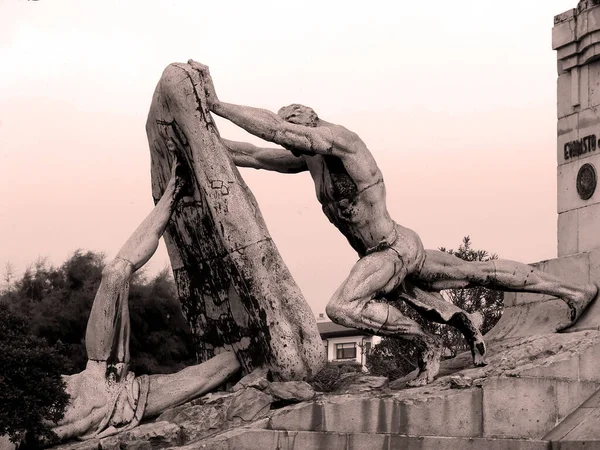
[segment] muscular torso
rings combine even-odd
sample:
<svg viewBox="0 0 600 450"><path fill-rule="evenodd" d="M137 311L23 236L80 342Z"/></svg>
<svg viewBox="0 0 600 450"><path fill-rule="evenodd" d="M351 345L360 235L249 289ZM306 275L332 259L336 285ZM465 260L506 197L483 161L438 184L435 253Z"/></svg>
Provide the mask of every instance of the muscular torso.
<svg viewBox="0 0 600 450"><path fill-rule="evenodd" d="M388 212L386 204L386 193L382 175L374 159L360 139L353 150L342 157L317 155L304 157L315 184L316 194L326 216L344 235L355 250L362 256L368 251L386 243L390 244L395 238L395 225ZM342 133L346 130L336 125L328 125L335 140L336 133Z"/></svg>

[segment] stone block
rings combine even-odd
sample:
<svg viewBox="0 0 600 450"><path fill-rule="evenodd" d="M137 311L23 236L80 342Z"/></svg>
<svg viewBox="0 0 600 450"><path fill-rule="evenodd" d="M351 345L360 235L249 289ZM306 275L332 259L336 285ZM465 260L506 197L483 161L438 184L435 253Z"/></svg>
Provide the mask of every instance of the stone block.
<svg viewBox="0 0 600 450"><path fill-rule="evenodd" d="M587 64L588 70L588 87L589 99L588 106L592 107L600 105L600 61L593 61Z"/></svg>
<svg viewBox="0 0 600 450"><path fill-rule="evenodd" d="M558 119L557 126L557 164L560 165L564 164L570 161L569 159L565 159L565 144L579 139L579 113L575 113Z"/></svg>
<svg viewBox="0 0 600 450"><path fill-rule="evenodd" d="M582 37L587 35L589 26L588 13L583 13L578 15L575 21L575 34L579 40Z"/></svg>
<svg viewBox="0 0 600 450"><path fill-rule="evenodd" d="M573 107L571 103L571 72L566 72L559 75L557 82L557 111L559 119L572 114L575 112Z"/></svg>
<svg viewBox="0 0 600 450"><path fill-rule="evenodd" d="M580 68L580 80L579 84L580 88L579 95L579 104L582 111L590 107L589 94L589 65L585 65Z"/></svg>
<svg viewBox="0 0 600 450"><path fill-rule="evenodd" d="M555 361L549 364L540 366L536 366L530 369L521 370L518 375L524 377L547 378L561 379L575 381L579 380L579 357L570 357L559 361Z"/></svg>
<svg viewBox="0 0 600 450"><path fill-rule="evenodd" d="M557 406L557 418L559 422L563 420L574 411L593 394L595 393L598 387L598 383L594 382L576 382L557 380L556 384Z"/></svg>
<svg viewBox="0 0 600 450"><path fill-rule="evenodd" d="M278 412L271 417L269 423L268 428L276 430L316 431L323 431L325 424L325 418L322 405L317 402L312 402L308 403L302 403L285 409Z"/></svg>
<svg viewBox="0 0 600 450"><path fill-rule="evenodd" d="M570 431L563 439L566 441L590 441L595 443L596 447L589 447L592 448L597 448L600 440L600 408L595 408L583 418L581 422ZM574 447L578 449L582 447Z"/></svg>
<svg viewBox="0 0 600 450"><path fill-rule="evenodd" d="M600 122L600 107L596 105L581 110L577 115L577 121L578 137L580 138L594 134L598 137ZM573 159L581 159L592 155L599 150L597 145L595 150L590 151L592 152L585 153L578 157L572 158L565 162L572 162ZM564 157L564 150L563 155Z"/></svg>
<svg viewBox="0 0 600 450"><path fill-rule="evenodd" d="M324 426L323 430L333 432L362 433L380 433L403 432L398 428L399 424L400 410L404 405L394 403L391 399L386 400L377 398L355 398L349 401L342 397L339 402L333 399L323 404Z"/></svg>
<svg viewBox="0 0 600 450"><path fill-rule="evenodd" d="M560 441L582 421L586 418L585 417L593 411L593 408L585 408L581 407L576 410L566 418L546 435L543 439L549 441Z"/></svg>
<svg viewBox="0 0 600 450"><path fill-rule="evenodd" d="M550 443L546 441L479 438L416 436L393 435L381 434L314 432L293 432L246 429L219 436L207 441L200 441L186 446L184 450L196 450L209 448L216 450L263 450L269 449L302 450L314 449L325 450L333 449L356 450L383 450L398 449L433 450L550 450Z"/></svg>
<svg viewBox="0 0 600 450"><path fill-rule="evenodd" d="M593 408L600 407L600 391L597 391L589 397L581 406L580 409Z"/></svg>
<svg viewBox="0 0 600 450"><path fill-rule="evenodd" d="M589 273L590 273L589 277L591 282L598 283L600 282L600 249L595 249L588 252L589 264Z"/></svg>
<svg viewBox="0 0 600 450"><path fill-rule="evenodd" d="M581 157L577 160L558 166L557 188L558 192L557 205L558 213L560 213L579 208L595 204L600 202L600 188L597 188L592 197L586 200L581 199L577 191L576 182L578 171L584 163L589 163L596 167L596 171L600 171L600 153L597 149L591 156Z"/></svg>
<svg viewBox="0 0 600 450"><path fill-rule="evenodd" d="M195 449L242 450L256 450L279 449L293 450L314 449L342 449L365 450L370 447L348 447L348 434L319 432L296 432L260 430L247 430L233 435L226 441L222 443L223 439L214 439L218 442L211 441L204 443L202 441L198 442L196 446L189 447L189 450ZM385 437L380 438L373 436L371 441L373 450L386 449L389 447L384 447Z"/></svg>
<svg viewBox="0 0 600 450"><path fill-rule="evenodd" d="M532 378L497 378L488 381L483 388L483 437L510 437L541 438L557 424L556 381L552 380Z"/></svg>
<svg viewBox="0 0 600 450"><path fill-rule="evenodd" d="M600 203L595 203L578 210L578 249L580 252L584 252L600 248ZM595 195L591 198L596 197L600 199L600 195Z"/></svg>
<svg viewBox="0 0 600 450"><path fill-rule="evenodd" d="M440 450L550 450L550 443L543 441L480 438L476 439L470 438L443 437L423 436L418 437L412 436L391 436L390 445L389 449Z"/></svg>
<svg viewBox="0 0 600 450"><path fill-rule="evenodd" d="M571 68L571 105L575 107L580 107L580 79L581 75L579 66Z"/></svg>
<svg viewBox="0 0 600 450"><path fill-rule="evenodd" d="M558 49L557 50L557 56L558 60L570 57L576 54L578 50L576 41L571 43L566 45Z"/></svg>
<svg viewBox="0 0 600 450"><path fill-rule="evenodd" d="M600 8L591 8L586 11L578 17L578 21L579 20L586 20L588 26L587 27L586 32L590 33L596 31L600 29ZM584 19L580 16L585 16L585 19Z"/></svg>
<svg viewBox="0 0 600 450"><path fill-rule="evenodd" d="M600 359L597 357L600 353L600 346L596 345L593 345L583 351L579 354L579 377L581 381L591 381L596 383L600 383Z"/></svg>
<svg viewBox="0 0 600 450"><path fill-rule="evenodd" d="M517 293L515 292L505 292L504 295L503 301L504 307L508 307L517 305L516 304L516 299Z"/></svg>
<svg viewBox="0 0 600 450"><path fill-rule="evenodd" d="M566 278L571 282L585 284L589 282L589 257L588 253L578 253L567 257L552 259L544 262L544 267L540 269L550 274Z"/></svg>
<svg viewBox="0 0 600 450"><path fill-rule="evenodd" d="M528 335L527 330L524 330L521 325L526 321L530 309L530 305L513 306L505 307L502 315L500 319L493 329L488 332L485 336L486 340L489 341L505 339L511 337L516 337L526 335Z"/></svg>
<svg viewBox="0 0 600 450"><path fill-rule="evenodd" d="M576 28L574 20L569 20L558 24L553 27L552 32L552 48L555 50L574 41L576 37Z"/></svg>
<svg viewBox="0 0 600 450"><path fill-rule="evenodd" d="M557 224L557 236L558 240L557 247L557 251L558 257L560 257L574 254L578 252L578 229L579 225L578 216L578 209L567 211L559 214Z"/></svg>
<svg viewBox="0 0 600 450"><path fill-rule="evenodd" d="M482 435L482 425L483 421L482 410L482 389L474 389L456 390L456 394L430 398L423 401L407 402L401 406L405 412L401 415L405 420L405 429L401 429L401 434L416 435L439 435L465 437L477 437Z"/></svg>
<svg viewBox="0 0 600 450"><path fill-rule="evenodd" d="M569 311L567 306L562 300L554 299L536 302L505 308L503 315L497 325L486 336L487 339L492 339L496 340L511 337L529 336L531 335L553 333L559 324L563 324L569 319Z"/></svg>

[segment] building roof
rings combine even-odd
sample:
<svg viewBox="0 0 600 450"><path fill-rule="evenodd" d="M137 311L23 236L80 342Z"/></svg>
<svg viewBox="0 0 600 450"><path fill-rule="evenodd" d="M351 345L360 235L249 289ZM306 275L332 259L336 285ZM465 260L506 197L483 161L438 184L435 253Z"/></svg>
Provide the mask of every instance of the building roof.
<svg viewBox="0 0 600 450"><path fill-rule="evenodd" d="M320 334L322 338L342 337L353 336L366 336L370 334L360 330L350 328L331 322L318 322L317 325Z"/></svg>

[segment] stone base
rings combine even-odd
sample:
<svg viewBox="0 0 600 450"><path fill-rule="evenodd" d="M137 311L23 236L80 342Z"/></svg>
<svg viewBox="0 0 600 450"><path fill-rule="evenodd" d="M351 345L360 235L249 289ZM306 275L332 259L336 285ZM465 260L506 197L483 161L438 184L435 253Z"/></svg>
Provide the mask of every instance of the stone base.
<svg viewBox="0 0 600 450"><path fill-rule="evenodd" d="M558 324L566 322L569 316L569 309L563 301L555 297L530 293L506 293L504 299L505 310L502 317L498 323L486 336L487 341L496 341L516 337L545 334L554 332ZM591 283L600 284L600 250L591 251L539 262L531 265L542 271L565 278L572 283L584 284ZM569 332L600 329L600 303L596 300L590 306L577 323L568 330Z"/></svg>
<svg viewBox="0 0 600 450"><path fill-rule="evenodd" d="M576 325L564 333L553 333L557 325L565 320L569 311L563 301L552 297L521 293L506 295L506 312L497 325L486 337L488 341L487 367L472 367L470 354L464 353L442 363L439 376L432 384L418 388L405 388L410 376L368 392L357 390L347 394L321 394L308 401L289 406L268 399L276 393L263 378L252 379L229 400L226 395L214 394L163 413L155 422L146 423L127 433L102 440L71 444L70 450L80 449L171 448L266 449L270 448L293 449L332 448L370 449L407 448L429 449L569 449L584 442L600 439L600 378L600 303L594 303ZM536 263L540 269L567 277L574 282L583 283L600 280L600 250Z"/></svg>
<svg viewBox="0 0 600 450"><path fill-rule="evenodd" d="M388 434L349 433L319 432L294 432L249 429L234 431L207 441L195 443L185 447L186 450L204 449L233 450L263 450L270 449L293 450L322 449L366 450L412 449L427 450L551 450L550 443L546 441L499 439L416 436L407 436Z"/></svg>
<svg viewBox="0 0 600 450"><path fill-rule="evenodd" d="M462 354L443 363L439 377L431 385L410 389L404 388L406 380L398 380L386 388L369 392L339 395L319 394L312 400L280 408L275 403L254 421L240 413L230 414L231 406L224 412L217 407L223 394L208 396L164 413L154 422L147 423L120 436L68 445L70 450L120 448L173 448L266 449L270 448L293 449L331 448L370 449L406 448L469 449L550 449L549 433L600 388L600 376L594 355L600 353L600 331L584 331L575 333L552 334L514 338L490 344L487 367L478 368L472 367L469 354ZM256 405L257 393L238 391L234 395L248 397L239 404Z"/></svg>

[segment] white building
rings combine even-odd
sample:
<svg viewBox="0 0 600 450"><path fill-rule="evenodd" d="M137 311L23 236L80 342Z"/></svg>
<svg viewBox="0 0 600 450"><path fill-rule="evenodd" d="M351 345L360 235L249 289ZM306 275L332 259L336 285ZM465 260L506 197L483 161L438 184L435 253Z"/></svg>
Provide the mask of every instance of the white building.
<svg viewBox="0 0 600 450"><path fill-rule="evenodd" d="M318 329L326 349L327 361L335 363L350 363L355 362L361 365L364 371L366 368L366 354L372 346L380 342L381 338L362 331L336 324L330 321L322 313L317 316L317 323Z"/></svg>

